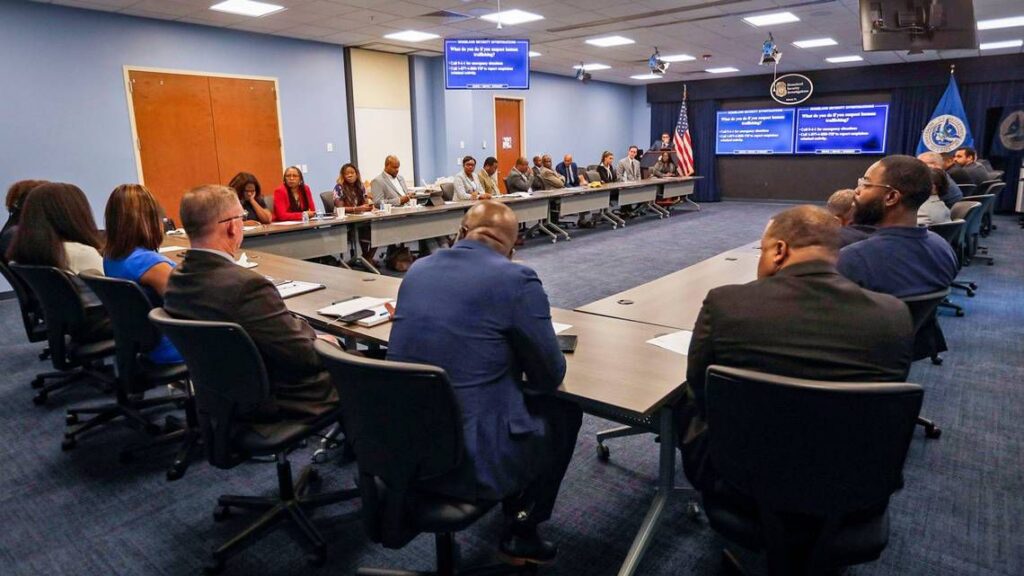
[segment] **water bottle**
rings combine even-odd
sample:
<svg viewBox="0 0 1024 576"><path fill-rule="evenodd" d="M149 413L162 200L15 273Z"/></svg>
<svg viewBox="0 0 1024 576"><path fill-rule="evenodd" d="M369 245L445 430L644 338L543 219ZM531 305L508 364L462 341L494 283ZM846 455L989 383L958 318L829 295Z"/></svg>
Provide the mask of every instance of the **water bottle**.
<svg viewBox="0 0 1024 576"><path fill-rule="evenodd" d="M302 220L303 224L309 224L309 220L310 222L308 211L304 210L302 213Z"/></svg>

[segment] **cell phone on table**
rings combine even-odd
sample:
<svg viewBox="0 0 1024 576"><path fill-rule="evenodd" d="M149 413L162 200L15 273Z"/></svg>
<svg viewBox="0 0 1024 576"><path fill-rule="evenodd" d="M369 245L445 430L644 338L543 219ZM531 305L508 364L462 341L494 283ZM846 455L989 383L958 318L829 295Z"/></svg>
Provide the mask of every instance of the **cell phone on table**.
<svg viewBox="0 0 1024 576"><path fill-rule="evenodd" d="M354 323L359 320L367 318L372 316L376 313L369 309L364 309L349 314L344 316L339 317L339 321L345 323Z"/></svg>
<svg viewBox="0 0 1024 576"><path fill-rule="evenodd" d="M571 353L576 349L577 343L577 335L556 335L560 349L564 353Z"/></svg>

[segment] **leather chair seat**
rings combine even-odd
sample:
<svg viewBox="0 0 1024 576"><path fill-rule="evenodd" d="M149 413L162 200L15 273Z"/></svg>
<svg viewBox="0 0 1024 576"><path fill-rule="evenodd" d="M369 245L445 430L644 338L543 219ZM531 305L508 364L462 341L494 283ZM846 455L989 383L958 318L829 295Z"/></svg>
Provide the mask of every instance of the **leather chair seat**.
<svg viewBox="0 0 1024 576"><path fill-rule="evenodd" d="M115 343L113 339L106 339L93 342L82 343L78 342L72 342L68 350L69 357L77 362L81 363L111 356L115 349Z"/></svg>
<svg viewBox="0 0 1024 576"><path fill-rule="evenodd" d="M259 431L247 425L239 426L232 439L232 444L235 449L248 456L258 456L275 454L285 448L296 444L304 438L310 436L311 430L318 430L333 423L340 421L340 412L334 411L324 414L311 421L284 421L259 424Z"/></svg>
<svg viewBox="0 0 1024 576"><path fill-rule="evenodd" d="M496 504L491 501L468 502L444 496L425 493L418 493L415 514L415 522L421 531L432 533L459 532L469 527L492 508Z"/></svg>
<svg viewBox="0 0 1024 576"><path fill-rule="evenodd" d="M188 367L184 362L168 364L162 364L154 363L146 359L141 359L141 365L142 371L139 377L152 386L160 385L182 380L188 377Z"/></svg>

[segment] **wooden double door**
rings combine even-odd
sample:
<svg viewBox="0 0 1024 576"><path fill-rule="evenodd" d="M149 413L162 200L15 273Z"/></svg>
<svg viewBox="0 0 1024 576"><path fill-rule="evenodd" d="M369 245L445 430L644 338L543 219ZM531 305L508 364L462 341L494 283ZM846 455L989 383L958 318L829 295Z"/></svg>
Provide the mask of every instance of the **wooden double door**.
<svg viewBox="0 0 1024 576"><path fill-rule="evenodd" d="M251 172L259 179L264 195L271 194L282 178L283 158L276 85L274 80L199 75L195 74L129 70L127 76L130 100L133 113L138 161L142 180L168 214L177 221L180 200L186 191L201 184L227 184L239 171Z"/></svg>

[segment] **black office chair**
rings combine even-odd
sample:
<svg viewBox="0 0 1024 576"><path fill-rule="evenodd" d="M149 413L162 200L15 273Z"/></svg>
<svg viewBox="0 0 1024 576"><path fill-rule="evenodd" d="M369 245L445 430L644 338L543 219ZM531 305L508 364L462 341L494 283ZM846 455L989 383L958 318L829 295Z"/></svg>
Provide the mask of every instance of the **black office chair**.
<svg viewBox="0 0 1024 576"><path fill-rule="evenodd" d="M86 308L75 282L82 282L69 273L50 266L21 265L12 262L9 267L25 284L38 300L46 318L47 337L51 363L55 369L66 376L52 383L43 383L33 398L34 404L41 405L47 402L50 393L66 388L72 384L85 383L105 389L112 385L114 381L110 370L103 365L104 360L113 356L115 345L108 331L109 321L101 306Z"/></svg>
<svg viewBox="0 0 1024 576"><path fill-rule="evenodd" d="M469 502L417 490L417 482L440 476L454 469L462 459L464 451L460 410L445 371L433 366L376 360L349 354L324 342L316 342L316 348L338 389L348 440L358 462L363 524L370 539L390 549L400 549L421 532L435 534L437 569L429 573L376 569L358 569L357 574L379 576L430 575L445 576L495 575L533 573L533 568L501 565L461 570L456 565L454 533L465 530L495 506L496 502L479 501Z"/></svg>
<svg viewBox="0 0 1024 576"><path fill-rule="evenodd" d="M321 203L322 201L323 209L324 213L329 215L333 214L334 208L334 194L333 190L329 190L320 193Z"/></svg>
<svg viewBox="0 0 1024 576"><path fill-rule="evenodd" d="M992 231L998 228L993 222L996 204L1006 185L1005 183L997 180L990 180L982 183L983 190L982 195L990 195L994 198L988 204L985 212L982 218L981 237L987 237Z"/></svg>
<svg viewBox="0 0 1024 576"><path fill-rule="evenodd" d="M116 403L88 409L91 413L104 416L111 420L122 417L141 426L153 437L146 442L121 452L121 460L127 463L138 451L180 442L181 446L172 466L167 471L168 480L176 480L182 477L198 444L199 434L194 402L188 381L188 371L185 363L163 364L152 363L147 356L161 341L161 334L148 318L152 303L138 284L127 280L106 277L84 271L80 277L102 302L110 315L116 349ZM185 408L186 422L180 429L161 434L161 429L141 412L145 409L179 403ZM157 387L175 383L182 393L143 399L143 394ZM68 424L76 424L78 417L69 414Z"/></svg>
<svg viewBox="0 0 1024 576"><path fill-rule="evenodd" d="M588 169L586 175L588 182L601 182L602 180L599 173L596 168L592 170Z"/></svg>
<svg viewBox="0 0 1024 576"><path fill-rule="evenodd" d="M977 185L973 184L958 184L958 186L964 196L976 195Z"/></svg>
<svg viewBox="0 0 1024 576"><path fill-rule="evenodd" d="M239 416L270 399L270 385L262 357L252 340L238 324L174 319L161 308L153 308L148 317L171 341L186 360L194 387L199 424L209 463L217 468L230 469L252 457L273 455L277 463L278 495L271 497L221 495L214 518L217 522L225 519L233 508L261 511L263 515L253 524L214 551L212 564L206 567L207 573L219 573L227 559L257 539L283 519L290 522L312 552L311 563L322 566L326 558L326 543L306 513L312 509L354 498L359 492L353 489L329 493L307 494L309 486L319 482L319 476L312 467L306 467L294 483L287 453L299 443L339 421L339 412L332 411L309 422L283 421L262 426L258 432Z"/></svg>
<svg viewBox="0 0 1024 576"><path fill-rule="evenodd" d="M0 261L0 274L10 285L18 302L27 339L31 343L47 341L47 329L43 310L38 300L21 278L14 273L5 262ZM31 382L32 388L38 388L44 385L46 379L55 378L66 378L72 375L64 371L46 372L37 374ZM47 360L50 356L50 351L47 346L38 355L39 360Z"/></svg>
<svg viewBox="0 0 1024 576"><path fill-rule="evenodd" d="M951 247L956 257L958 274L962 267L964 238L966 227L966 222L960 218L946 223L929 225L928 229L942 237ZM964 290L969 297L974 297L977 286L975 283L954 280L950 287ZM964 316L964 311L962 307L954 303L947 297L940 302L939 307L953 309L958 317ZM957 209L958 214L964 211ZM968 202L963 204L977 204Z"/></svg>
<svg viewBox="0 0 1024 576"><path fill-rule="evenodd" d="M960 201L969 202L967 201L979 202L982 206L976 211L969 211L965 219L966 223L965 244L968 256L965 265L969 265L976 260L985 262L989 265L993 265L994 261L990 256L979 254L979 251L987 252L987 248L979 245L983 219L990 206L996 200L994 195L988 194L984 195L966 196Z"/></svg>
<svg viewBox="0 0 1024 576"><path fill-rule="evenodd" d="M720 366L708 368L706 396L710 458L720 478L714 490L704 492L704 506L711 527L727 539L749 550L766 550L769 574L775 576L820 575L840 567L876 560L888 543L889 523L887 508L889 497L902 486L902 470L924 394L920 386L904 383L834 383L783 377ZM726 550L727 562L735 558Z"/></svg>
<svg viewBox="0 0 1024 576"><path fill-rule="evenodd" d="M939 354L948 350L947 344L937 318L937 309L946 299L949 294L949 289L901 298L910 310L914 325L914 333L913 362L929 357L934 365L942 365L942 359ZM932 420L919 416L916 423L924 428L926 437L932 439L939 439L942 431Z"/></svg>
<svg viewBox="0 0 1024 576"><path fill-rule="evenodd" d="M441 191L443 200L447 202L453 201L454 197L455 188L453 182L442 182L440 186Z"/></svg>

